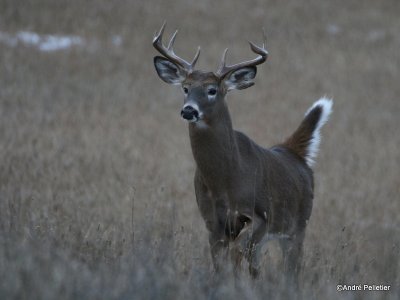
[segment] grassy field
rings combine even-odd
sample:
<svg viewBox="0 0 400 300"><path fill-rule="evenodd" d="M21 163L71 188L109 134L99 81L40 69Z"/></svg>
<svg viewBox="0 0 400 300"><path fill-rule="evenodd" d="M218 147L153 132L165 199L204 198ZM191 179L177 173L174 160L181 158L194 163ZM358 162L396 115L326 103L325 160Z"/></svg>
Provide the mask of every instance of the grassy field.
<svg viewBox="0 0 400 300"><path fill-rule="evenodd" d="M294 130L313 101L324 95L334 98L334 111L331 119L323 130L321 148L315 169L315 192L314 207L305 242L305 255L300 287L305 299L400 299L400 289L400 3L396 1L298 1L197 1L160 1L0 0L0 32L13 36L24 30L40 34L76 35L89 42L65 50L45 52L32 45L20 43L12 46L0 40L0 299L242 299L292 298L281 280L280 254L273 242L265 252L261 279L252 283L245 275L238 283L229 274L222 278L213 278L206 230L197 208L193 185L194 165L186 126L179 114L183 98L179 89L168 86L159 80L153 66L152 36L164 20L168 21L167 35L179 27L176 50L182 57L191 58L197 46L203 46L198 68L215 70L225 47L230 47L229 61L234 62L253 57L245 40L261 41L261 27L266 29L270 56L267 63L259 67L256 85L248 90L230 93L229 103L234 126L250 136L261 145L270 146L280 142ZM336 292L337 284L391 284L390 292Z"/></svg>

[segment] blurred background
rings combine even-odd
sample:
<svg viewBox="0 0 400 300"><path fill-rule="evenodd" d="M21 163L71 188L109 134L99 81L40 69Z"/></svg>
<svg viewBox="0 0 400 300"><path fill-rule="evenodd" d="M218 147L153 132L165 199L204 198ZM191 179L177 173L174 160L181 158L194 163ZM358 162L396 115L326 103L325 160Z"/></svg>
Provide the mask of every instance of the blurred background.
<svg viewBox="0 0 400 300"><path fill-rule="evenodd" d="M157 76L152 61L156 53L151 44L154 33L167 20L166 37L179 29L175 50L182 58L191 59L199 45L203 48L197 67L214 72L225 48L230 47L228 62L233 63L253 57L246 40L261 43L263 26L267 34L268 62L259 67L255 87L230 93L228 101L235 129L241 130L265 147L281 142L295 130L308 107L324 94L334 99L334 114L322 131L321 149L315 168L315 194L313 214L308 227L300 288L307 299L398 299L400 294L400 133L400 2L395 0L281 1L212 1L58 0L0 0L0 299L221 299L232 297L248 299L285 298L290 297L280 279L280 255L273 242L265 251L261 279L254 284L244 275L239 283L229 277L213 281L207 233L197 208L193 185L194 165L186 125L179 115L183 99L180 89L163 83ZM336 292L336 284L391 284L390 292Z"/></svg>

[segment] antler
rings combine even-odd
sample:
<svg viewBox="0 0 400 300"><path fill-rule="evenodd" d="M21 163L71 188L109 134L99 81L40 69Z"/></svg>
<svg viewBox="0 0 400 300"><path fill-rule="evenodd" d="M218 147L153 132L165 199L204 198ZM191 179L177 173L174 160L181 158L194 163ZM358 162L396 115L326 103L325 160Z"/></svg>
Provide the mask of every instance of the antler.
<svg viewBox="0 0 400 300"><path fill-rule="evenodd" d="M266 36L264 28L263 31L263 43L262 47L258 46L253 43L249 41L250 46L251 50L257 54L259 54L259 56L252 60L247 61L243 62L233 65L227 66L226 63L226 56L228 49L228 48L224 51L220 65L218 70L216 73L219 77L223 77L230 72L244 67L251 66L255 66L260 64L266 61L268 56L268 52L266 49Z"/></svg>
<svg viewBox="0 0 400 300"><path fill-rule="evenodd" d="M164 22L158 34L157 31L153 40L153 45L155 48L157 50L164 56L171 61L177 64L183 68L190 74L193 70L195 65L199 57L200 53L200 47L198 47L198 49L194 58L191 63L190 63L179 57L174 53L173 46L178 30L175 31L169 42L167 47L164 46L162 42L162 36L164 32L166 26L166 22Z"/></svg>

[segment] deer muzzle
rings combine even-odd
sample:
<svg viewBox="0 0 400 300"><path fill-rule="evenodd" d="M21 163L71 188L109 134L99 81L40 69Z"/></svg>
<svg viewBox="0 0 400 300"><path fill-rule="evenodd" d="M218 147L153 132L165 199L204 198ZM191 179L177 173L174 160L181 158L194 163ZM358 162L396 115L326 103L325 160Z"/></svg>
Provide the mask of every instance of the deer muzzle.
<svg viewBox="0 0 400 300"><path fill-rule="evenodd" d="M181 111L181 114L182 118L190 122L195 122L199 120L199 112L197 108L189 104L186 104Z"/></svg>

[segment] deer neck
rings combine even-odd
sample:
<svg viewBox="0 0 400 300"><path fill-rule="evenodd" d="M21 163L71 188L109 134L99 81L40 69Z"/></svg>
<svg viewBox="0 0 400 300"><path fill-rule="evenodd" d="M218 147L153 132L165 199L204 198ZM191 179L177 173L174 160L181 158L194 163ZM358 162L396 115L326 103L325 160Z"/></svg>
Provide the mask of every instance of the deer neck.
<svg viewBox="0 0 400 300"><path fill-rule="evenodd" d="M227 185L232 175L236 173L235 170L239 167L240 157L236 138L234 132L229 112L225 103L224 106L216 116L205 124L189 123L189 133L193 155L202 178L207 182L210 187L213 186L223 187Z"/></svg>

